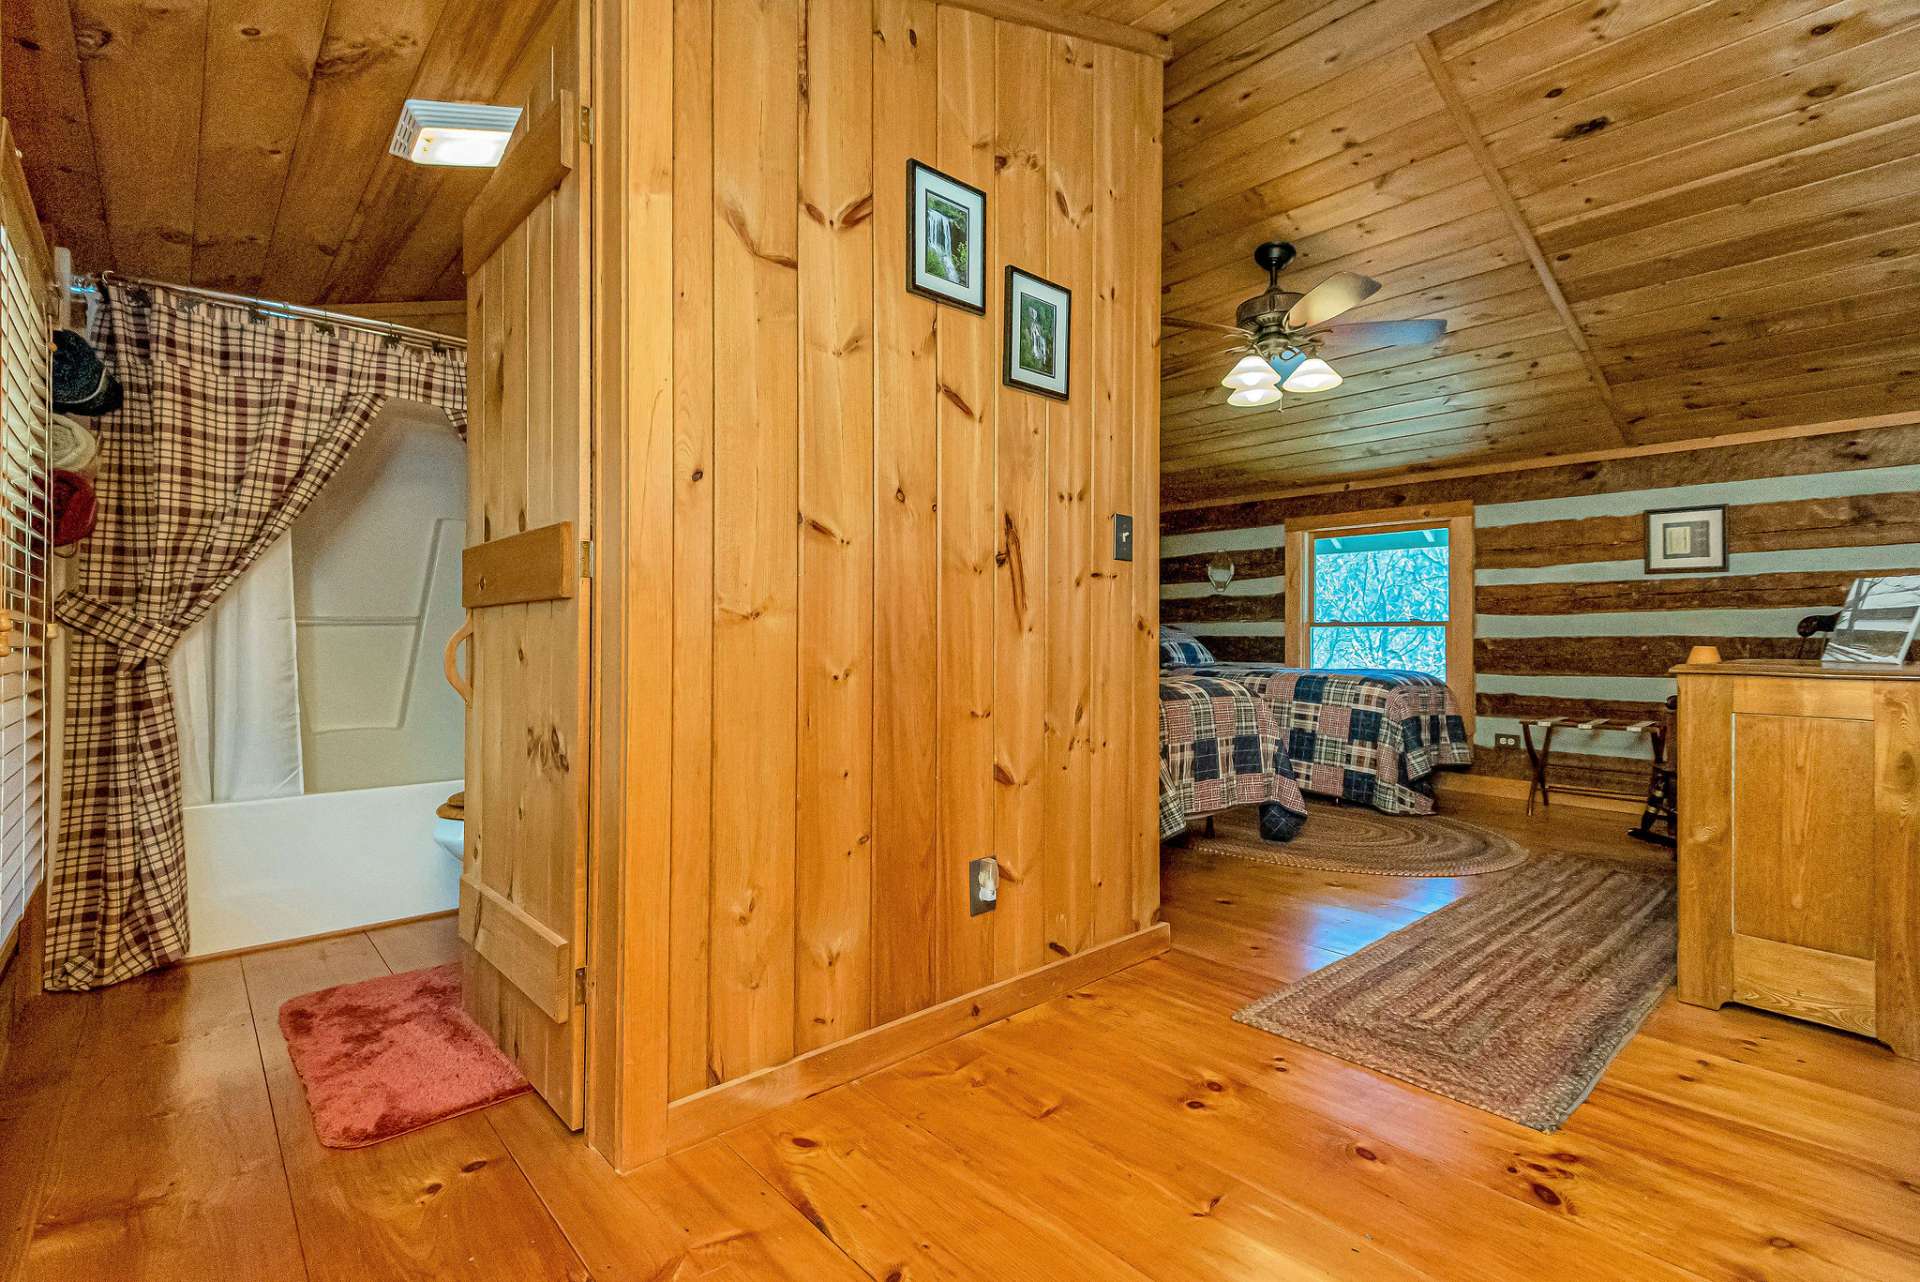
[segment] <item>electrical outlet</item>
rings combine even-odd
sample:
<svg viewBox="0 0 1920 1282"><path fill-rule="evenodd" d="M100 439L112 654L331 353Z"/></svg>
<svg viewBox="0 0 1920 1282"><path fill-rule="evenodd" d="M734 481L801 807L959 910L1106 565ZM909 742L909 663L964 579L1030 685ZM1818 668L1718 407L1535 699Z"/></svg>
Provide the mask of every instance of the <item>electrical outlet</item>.
<svg viewBox="0 0 1920 1282"><path fill-rule="evenodd" d="M1129 514L1116 513L1113 518L1114 526L1114 560L1130 562L1134 559L1133 544L1134 518Z"/></svg>
<svg viewBox="0 0 1920 1282"><path fill-rule="evenodd" d="M1500 733L1495 735L1495 747L1500 748L1518 748L1520 744L1519 735L1507 733Z"/></svg>
<svg viewBox="0 0 1920 1282"><path fill-rule="evenodd" d="M969 907L971 917L992 911L996 907L999 876L997 861L993 856L972 859L969 866Z"/></svg>

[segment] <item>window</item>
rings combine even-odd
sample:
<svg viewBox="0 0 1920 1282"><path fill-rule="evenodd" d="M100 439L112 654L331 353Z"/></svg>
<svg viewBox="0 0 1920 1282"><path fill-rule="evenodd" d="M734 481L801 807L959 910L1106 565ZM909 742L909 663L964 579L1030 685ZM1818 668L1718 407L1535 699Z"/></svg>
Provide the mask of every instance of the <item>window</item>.
<svg viewBox="0 0 1920 1282"><path fill-rule="evenodd" d="M1371 667L1414 670L1445 680L1450 591L1448 526L1433 526L1317 535L1312 539L1309 666L1317 668Z"/></svg>
<svg viewBox="0 0 1920 1282"><path fill-rule="evenodd" d="M1447 504L1296 519L1287 523L1285 612L1288 662L1294 666L1318 668L1382 668L1423 672L1448 682L1471 728L1473 701L1473 523L1470 503Z"/></svg>
<svg viewBox="0 0 1920 1282"><path fill-rule="evenodd" d="M49 559L47 555L49 342L47 318L9 221L0 231L0 605L8 622L0 641L0 967L5 965L11 940L21 938L25 910L43 876L48 838L48 756L45 675Z"/></svg>

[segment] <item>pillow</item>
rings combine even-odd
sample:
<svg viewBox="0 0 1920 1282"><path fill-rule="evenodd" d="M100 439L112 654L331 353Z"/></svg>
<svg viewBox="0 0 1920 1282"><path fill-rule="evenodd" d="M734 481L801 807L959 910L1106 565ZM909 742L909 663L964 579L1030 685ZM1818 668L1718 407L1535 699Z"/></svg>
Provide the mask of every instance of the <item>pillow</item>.
<svg viewBox="0 0 1920 1282"><path fill-rule="evenodd" d="M1163 627L1160 637L1160 655L1162 668L1179 668L1203 666L1215 663L1215 658L1200 640L1178 629Z"/></svg>

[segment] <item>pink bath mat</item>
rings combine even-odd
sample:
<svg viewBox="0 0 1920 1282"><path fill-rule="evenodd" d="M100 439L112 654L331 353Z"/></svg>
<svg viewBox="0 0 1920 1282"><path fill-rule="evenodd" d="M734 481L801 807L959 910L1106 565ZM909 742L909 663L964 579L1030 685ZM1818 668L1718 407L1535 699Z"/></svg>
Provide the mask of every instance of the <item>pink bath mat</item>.
<svg viewBox="0 0 1920 1282"><path fill-rule="evenodd" d="M292 999L280 1006L279 1021L294 1066L304 1087L321 1144L334 1148L361 1148L500 1101L530 1089L527 1081L462 1009L460 965L450 963L326 989Z"/></svg>

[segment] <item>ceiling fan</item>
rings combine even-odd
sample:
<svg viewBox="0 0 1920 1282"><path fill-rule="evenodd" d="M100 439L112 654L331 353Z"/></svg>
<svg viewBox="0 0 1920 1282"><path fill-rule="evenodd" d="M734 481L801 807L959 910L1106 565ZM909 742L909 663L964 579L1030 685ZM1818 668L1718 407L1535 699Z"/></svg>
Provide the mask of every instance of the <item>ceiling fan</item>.
<svg viewBox="0 0 1920 1282"><path fill-rule="evenodd" d="M1301 295L1280 289L1277 278L1296 256L1295 246L1285 242L1264 242L1253 253L1254 262L1268 272L1267 289L1239 304L1234 327L1168 316L1163 323L1186 329L1222 332L1238 340L1228 350L1242 357L1221 383L1232 391L1227 403L1241 408L1278 404L1284 392L1310 393L1331 390L1342 382L1341 376L1318 354L1324 340L1330 337L1371 347L1419 345L1435 341L1445 334L1446 322L1440 319L1330 323L1381 289L1379 281L1350 272L1336 273Z"/></svg>

